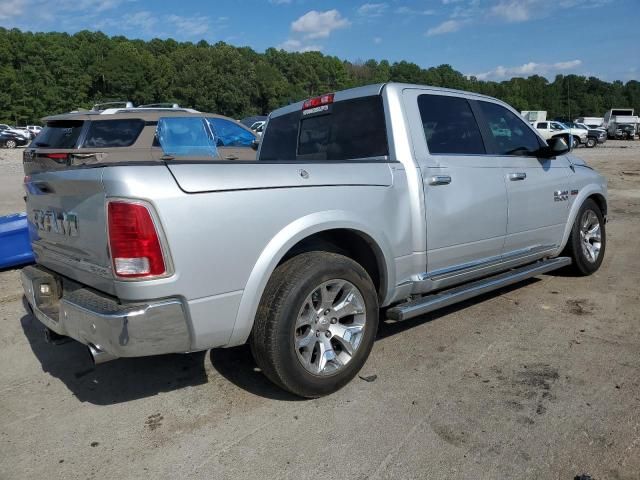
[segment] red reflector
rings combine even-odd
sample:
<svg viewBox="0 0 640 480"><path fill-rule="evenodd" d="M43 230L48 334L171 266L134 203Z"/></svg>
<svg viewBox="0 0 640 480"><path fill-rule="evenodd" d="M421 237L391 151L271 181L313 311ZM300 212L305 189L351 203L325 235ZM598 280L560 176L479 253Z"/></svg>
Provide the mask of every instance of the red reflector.
<svg viewBox="0 0 640 480"><path fill-rule="evenodd" d="M47 154L43 155L47 158L54 159L66 159L68 158L68 154L66 153L49 153L51 154Z"/></svg>
<svg viewBox="0 0 640 480"><path fill-rule="evenodd" d="M108 204L108 226L109 242L114 271L117 276L131 278L138 277L157 276L166 273L165 264L159 238L149 211L144 205L126 202L113 201Z"/></svg>
<svg viewBox="0 0 640 480"><path fill-rule="evenodd" d="M312 98L307 100L303 104L303 110L304 110L330 104L334 101L334 93L330 93L321 96Z"/></svg>

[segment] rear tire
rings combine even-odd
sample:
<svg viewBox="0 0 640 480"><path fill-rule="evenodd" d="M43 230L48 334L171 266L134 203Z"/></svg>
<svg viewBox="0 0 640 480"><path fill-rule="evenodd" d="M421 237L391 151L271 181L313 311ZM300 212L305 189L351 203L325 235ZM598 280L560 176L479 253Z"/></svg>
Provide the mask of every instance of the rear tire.
<svg viewBox="0 0 640 480"><path fill-rule="evenodd" d="M258 365L269 379L284 389L300 397L315 398L335 392L349 382L363 366L372 348L378 325L378 302L375 288L368 274L359 264L347 257L334 253L314 251L300 254L286 261L275 270L266 287L256 317L250 339L251 350Z"/></svg>
<svg viewBox="0 0 640 480"><path fill-rule="evenodd" d="M587 276L592 274L598 270L603 260L606 246L606 229L603 215L599 207L593 199L587 199L583 204L578 212L572 228L571 233L563 254L572 258L572 270L577 274L581 276Z"/></svg>
<svg viewBox="0 0 640 480"><path fill-rule="evenodd" d="M16 141L12 140L7 140L5 144L6 147L12 149L16 148L17 144L16 145Z"/></svg>

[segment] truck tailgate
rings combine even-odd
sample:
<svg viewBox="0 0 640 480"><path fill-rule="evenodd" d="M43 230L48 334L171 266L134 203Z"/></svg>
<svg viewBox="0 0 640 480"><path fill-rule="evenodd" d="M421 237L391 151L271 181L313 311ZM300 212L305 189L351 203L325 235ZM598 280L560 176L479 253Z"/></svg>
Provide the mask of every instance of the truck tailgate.
<svg viewBox="0 0 640 480"><path fill-rule="evenodd" d="M106 227L105 194L102 182L103 168L85 168L39 173L27 178L25 184L27 191L27 211L32 245L37 262L42 265L77 281L108 293L113 293L113 280L109 255Z"/></svg>

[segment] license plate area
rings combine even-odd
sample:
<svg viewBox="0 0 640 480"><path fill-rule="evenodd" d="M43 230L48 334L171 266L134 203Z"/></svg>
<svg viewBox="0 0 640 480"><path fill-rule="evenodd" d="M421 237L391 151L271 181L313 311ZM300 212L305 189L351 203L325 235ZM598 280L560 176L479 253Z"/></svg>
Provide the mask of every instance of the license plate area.
<svg viewBox="0 0 640 480"><path fill-rule="evenodd" d="M32 305L54 322L59 322L60 299L62 296L62 282L60 277L46 271L32 267L26 267L29 271L29 285L25 285L25 292L30 298Z"/></svg>

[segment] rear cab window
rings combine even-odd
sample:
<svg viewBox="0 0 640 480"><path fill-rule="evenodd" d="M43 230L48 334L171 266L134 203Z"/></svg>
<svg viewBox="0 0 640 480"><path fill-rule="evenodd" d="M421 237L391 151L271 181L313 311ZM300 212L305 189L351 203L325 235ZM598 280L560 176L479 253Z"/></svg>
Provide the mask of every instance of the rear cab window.
<svg viewBox="0 0 640 480"><path fill-rule="evenodd" d="M84 126L85 121L79 120L57 120L48 122L44 129L40 133L34 141L34 146L42 148L71 149L75 148Z"/></svg>
<svg viewBox="0 0 640 480"><path fill-rule="evenodd" d="M460 154L464 155L485 154L486 150L479 127L468 100L462 97L428 94L423 94L418 97L418 106L428 148L431 154Z"/></svg>
<svg viewBox="0 0 640 480"><path fill-rule="evenodd" d="M381 95L374 95L339 101L317 108L293 112L270 118L265 130L258 160L263 161L337 161L360 160L387 160L389 152L383 103Z"/></svg>

